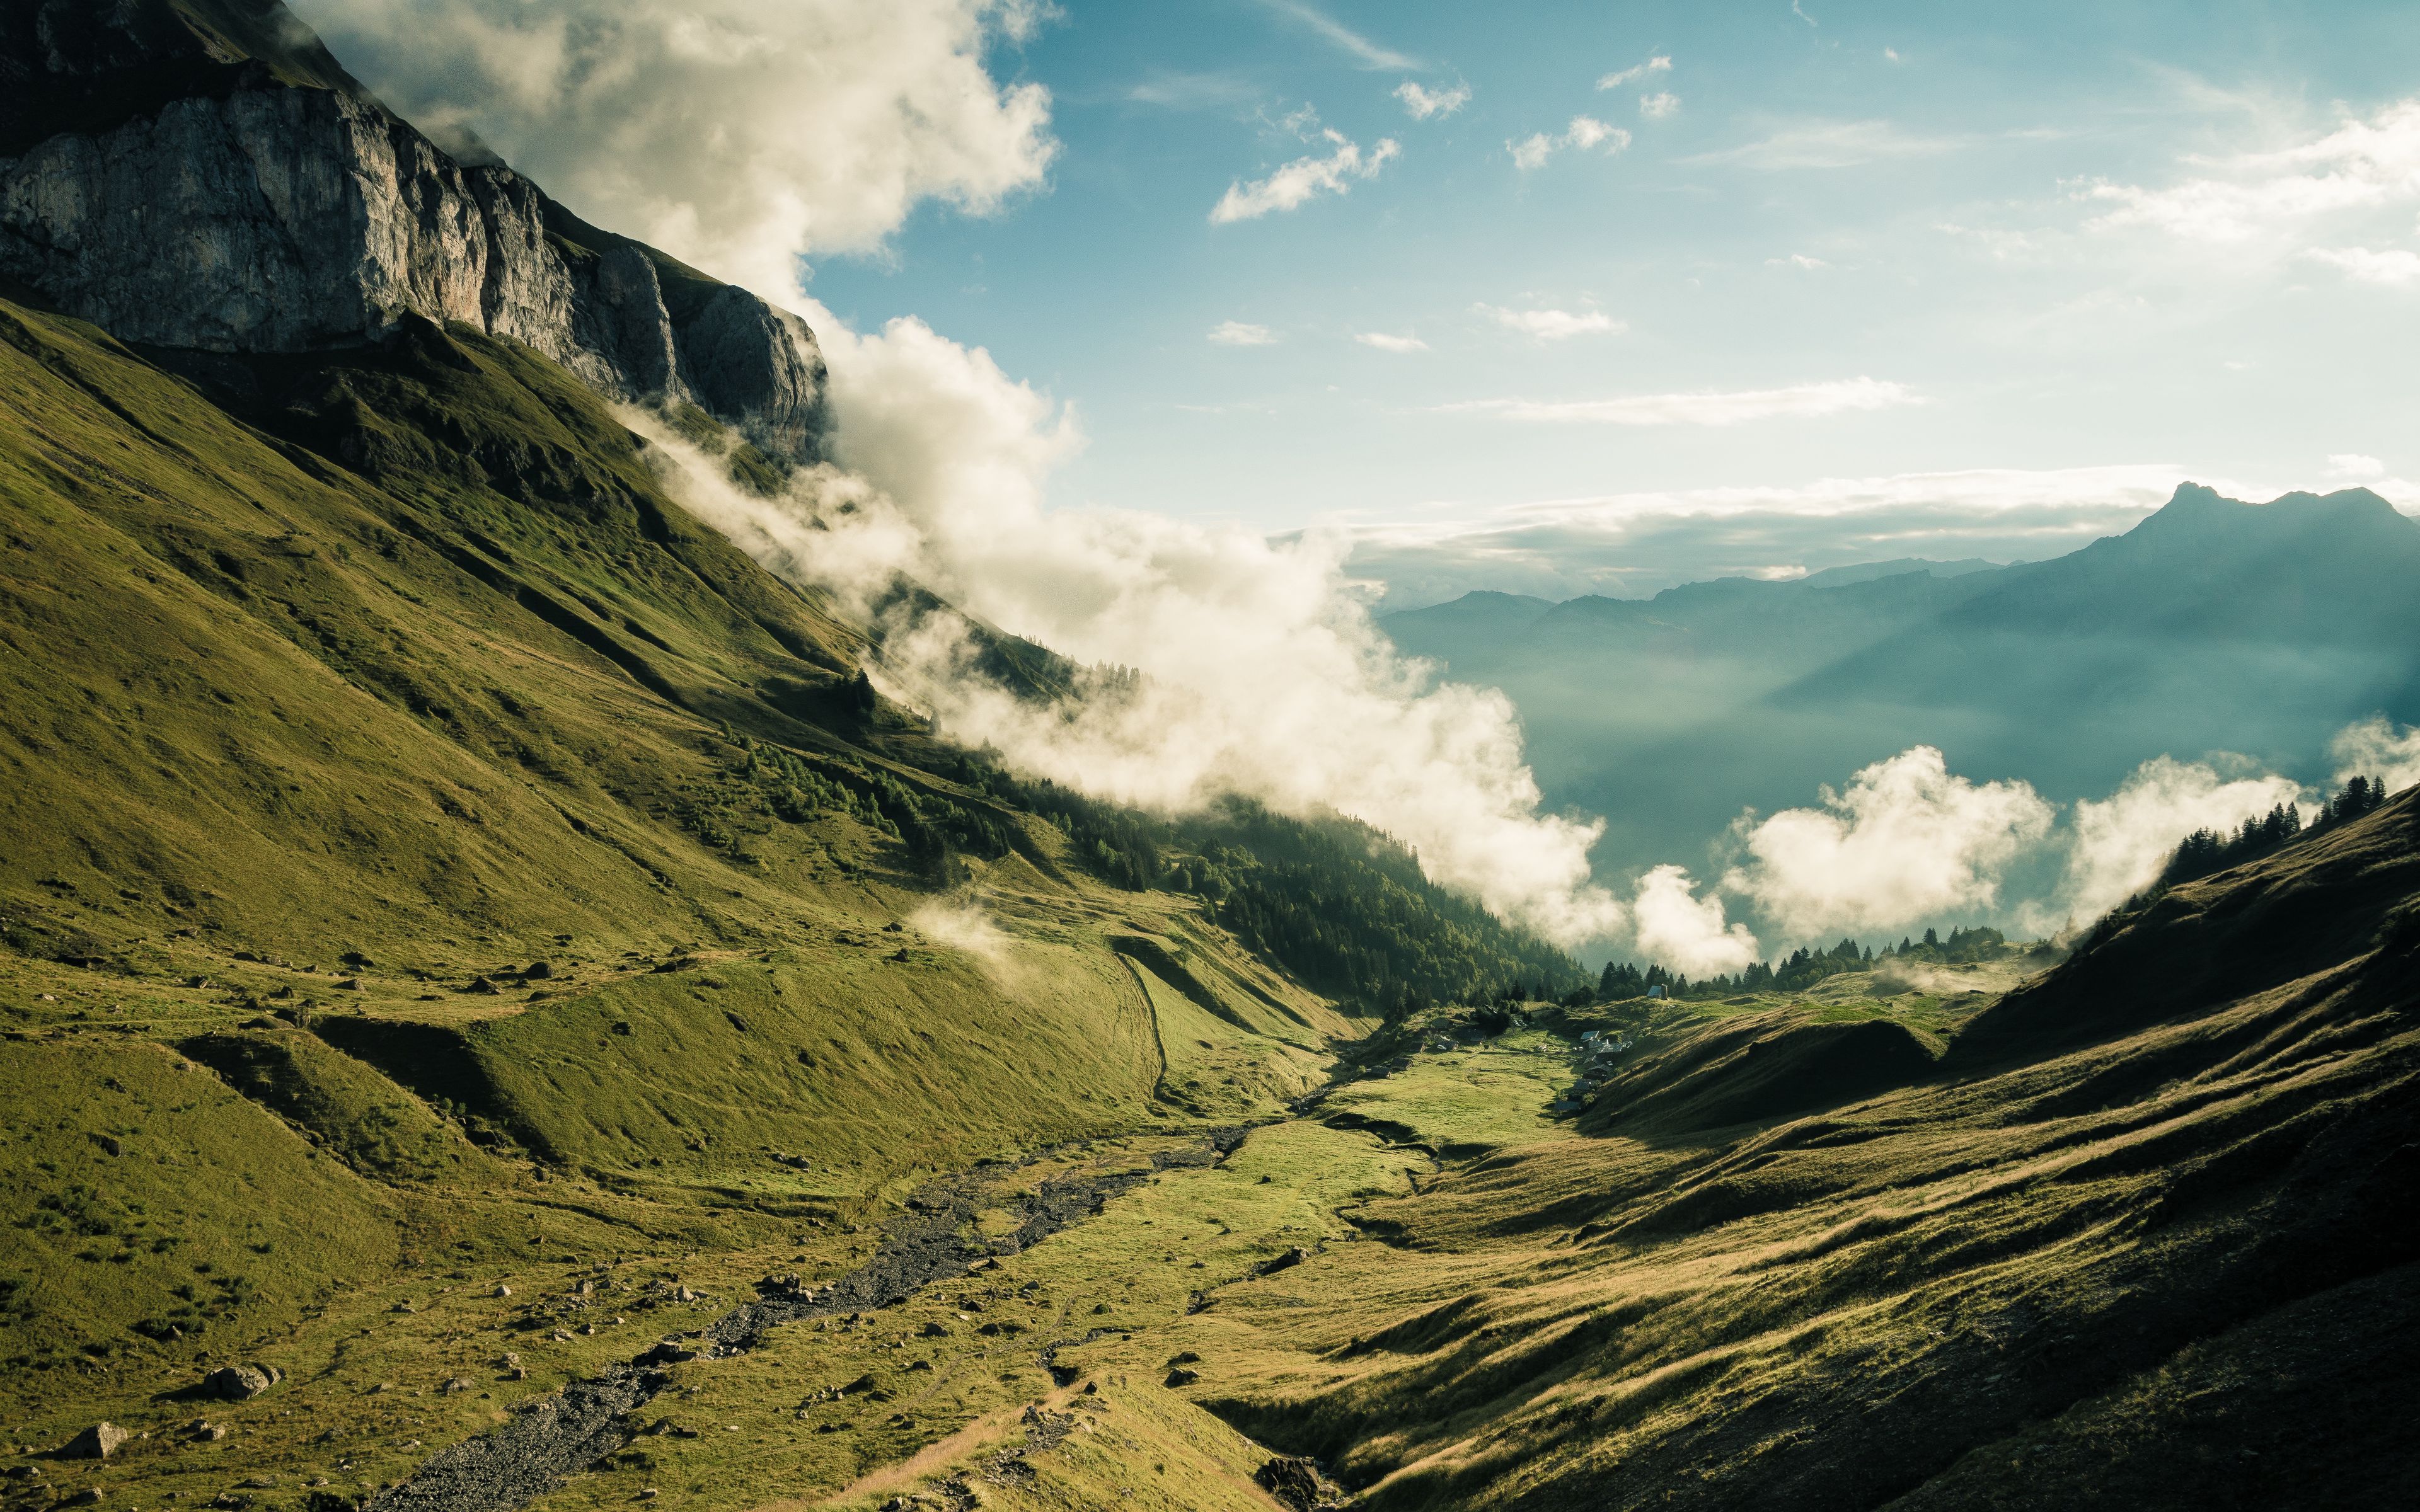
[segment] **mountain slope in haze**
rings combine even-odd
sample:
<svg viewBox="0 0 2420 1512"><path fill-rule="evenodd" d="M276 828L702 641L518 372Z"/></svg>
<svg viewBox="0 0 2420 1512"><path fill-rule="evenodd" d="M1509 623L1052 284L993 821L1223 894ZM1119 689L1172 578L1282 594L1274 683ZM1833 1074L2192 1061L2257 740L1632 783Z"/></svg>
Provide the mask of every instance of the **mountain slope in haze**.
<svg viewBox="0 0 2420 1512"><path fill-rule="evenodd" d="M813 332L799 318L642 244L589 226L468 138L442 148L364 91L280 0L0 0L0 273L124 340L179 355L181 366L227 380L224 354L294 353L380 342L406 314L469 324L545 353L610 398L696 404L778 456L803 462L820 457L829 425L824 362Z"/></svg>
<svg viewBox="0 0 2420 1512"><path fill-rule="evenodd" d="M2191 485L2132 532L2052 561L1981 571L1934 568L1849 582L1724 580L1671 590L1650 600L1575 599L1506 631L1507 619L1444 606L1383 620L1404 648L1446 661L1454 678L1501 686L1520 709L1533 764L1549 799L1609 818L1598 862L1609 873L1670 860L1697 866L1740 811L1804 805L1862 766L1920 743L1942 748L1953 771L1977 779L2024 779L2055 800L2104 796L2145 759L2230 751L2315 780L2329 739L2347 723L2379 712L2410 722L2420 709L2420 527L2366 489L2245 505Z"/></svg>

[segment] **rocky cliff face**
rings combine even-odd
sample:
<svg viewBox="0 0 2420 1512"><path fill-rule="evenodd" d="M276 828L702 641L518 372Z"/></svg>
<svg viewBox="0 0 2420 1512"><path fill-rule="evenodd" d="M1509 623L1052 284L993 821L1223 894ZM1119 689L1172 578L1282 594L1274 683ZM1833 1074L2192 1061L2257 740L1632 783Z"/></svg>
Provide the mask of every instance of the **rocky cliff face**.
<svg viewBox="0 0 2420 1512"><path fill-rule="evenodd" d="M692 402L793 460L814 460L828 427L824 364L814 332L798 317L635 242L587 227L507 167L446 152L353 83L278 0L0 0L0 272L131 343L209 353L296 352L380 341L407 313L465 324L529 345L618 400Z"/></svg>

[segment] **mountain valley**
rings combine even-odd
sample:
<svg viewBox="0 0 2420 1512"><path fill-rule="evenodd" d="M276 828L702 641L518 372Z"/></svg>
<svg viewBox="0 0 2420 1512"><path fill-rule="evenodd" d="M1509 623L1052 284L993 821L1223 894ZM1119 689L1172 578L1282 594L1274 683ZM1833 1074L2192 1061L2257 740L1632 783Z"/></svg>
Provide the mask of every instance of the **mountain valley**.
<svg viewBox="0 0 2420 1512"><path fill-rule="evenodd" d="M1677 1001L1440 884L1410 845L1342 813L1229 797L1182 810L1134 809L960 742L885 689L892 627L743 548L684 504L662 454L693 451L745 498L771 501L837 455L823 345L798 316L574 215L461 131L425 134L386 109L276 0L0 0L0 1512L574 1512L646 1504L708 1510L1891 1508L2394 1505L2406 1491L2420 1357L2420 789L2123 905L2062 945L1863 962L1811 983ZM1959 743L1964 768L2096 792L2158 742L2303 761L2352 712L2411 717L2420 530L2366 490L2244 506L2190 487L2135 532L2033 567L1885 563L1788 583L1707 582L1640 603L1481 595L1385 621L1397 644L1520 702L1548 798L1606 814L1618 856L1686 844L1919 737ZM1101 671L970 616L972 649L1038 717L1065 713Z"/></svg>

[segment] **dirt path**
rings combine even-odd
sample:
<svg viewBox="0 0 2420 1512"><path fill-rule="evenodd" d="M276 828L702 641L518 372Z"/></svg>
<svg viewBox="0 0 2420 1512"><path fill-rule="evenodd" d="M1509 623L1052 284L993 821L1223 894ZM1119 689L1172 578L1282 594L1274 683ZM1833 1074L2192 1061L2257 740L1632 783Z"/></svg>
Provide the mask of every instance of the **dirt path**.
<svg viewBox="0 0 2420 1512"><path fill-rule="evenodd" d="M968 1227L987 1208L999 1177L980 1169L935 1182L910 1198L910 1211L891 1223L878 1251L865 1264L822 1288L759 1282L759 1296L695 1333L669 1337L649 1351L523 1408L503 1427L439 1452L399 1484L368 1499L363 1512L511 1512L558 1487L634 1438L628 1416L672 1385L671 1365L684 1361L729 1357L754 1350L771 1329L798 1321L862 1312L896 1304L936 1282L966 1275L970 1256ZM1215 1164L1242 1141L1245 1128L1212 1131L1194 1146L1154 1153L1148 1170L1051 1178L1004 1206L1018 1220L1012 1233L989 1241L979 1253L1012 1256L1087 1216L1162 1169Z"/></svg>

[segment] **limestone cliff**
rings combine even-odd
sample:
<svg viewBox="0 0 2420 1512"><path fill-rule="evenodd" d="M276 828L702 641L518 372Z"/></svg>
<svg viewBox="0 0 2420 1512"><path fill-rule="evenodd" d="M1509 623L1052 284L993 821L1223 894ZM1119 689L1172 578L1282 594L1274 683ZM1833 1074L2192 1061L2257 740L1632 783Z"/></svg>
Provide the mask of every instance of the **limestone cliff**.
<svg viewBox="0 0 2420 1512"><path fill-rule="evenodd" d="M295 352L380 341L406 313L459 322L529 345L615 399L692 402L797 461L818 456L827 426L824 363L814 335L799 318L633 241L589 227L473 143L442 148L353 82L279 0L0 0L0 273L131 343L205 353Z"/></svg>

